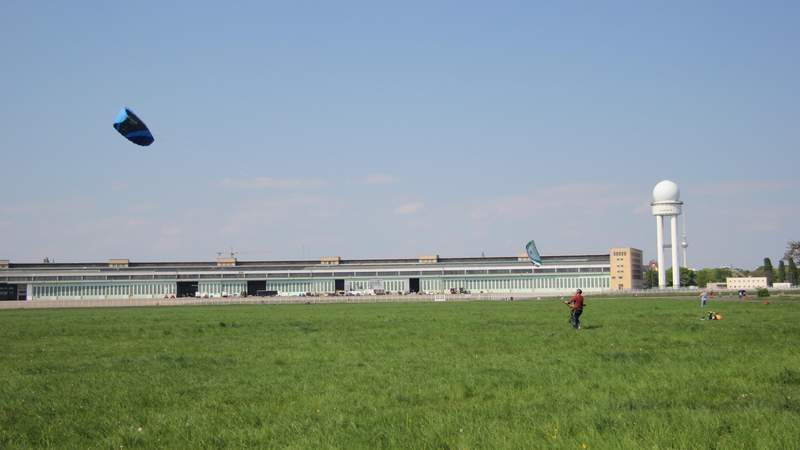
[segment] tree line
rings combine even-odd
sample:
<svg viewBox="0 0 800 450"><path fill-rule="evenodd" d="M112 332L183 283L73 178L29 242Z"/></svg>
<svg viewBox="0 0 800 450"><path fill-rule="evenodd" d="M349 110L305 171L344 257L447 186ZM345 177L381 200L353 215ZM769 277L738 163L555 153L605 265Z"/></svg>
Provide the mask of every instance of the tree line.
<svg viewBox="0 0 800 450"><path fill-rule="evenodd" d="M691 286L706 287L708 283L724 283L728 277L766 277L769 286L776 282L782 283L787 282L797 287L799 281L798 268L800 264L800 241L789 241L783 259L779 260L777 269L774 267L770 258L766 257L761 265L752 270L725 268L708 268L693 270L684 267L680 267L680 286ZM658 271L648 267L644 274L644 284L646 288L658 287ZM669 268L666 275L668 286L672 287L672 268Z"/></svg>

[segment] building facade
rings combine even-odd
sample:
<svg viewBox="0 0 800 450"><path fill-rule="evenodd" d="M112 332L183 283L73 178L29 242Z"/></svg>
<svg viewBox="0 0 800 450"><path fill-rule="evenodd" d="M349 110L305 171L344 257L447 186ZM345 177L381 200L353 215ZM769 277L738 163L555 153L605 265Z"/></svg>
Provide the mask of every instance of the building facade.
<svg viewBox="0 0 800 450"><path fill-rule="evenodd" d="M622 276L622 289L636 288L635 273L641 270L641 252L635 249L613 249L627 252L627 257L621 264L608 254L590 255L545 256L542 267L532 267L526 256L474 258L440 258L436 255L412 259L346 260L339 257L325 257L312 261L240 261L230 258L222 258L212 262L133 262L123 259L114 259L104 263L69 263L15 264L10 262L0 265L0 298L28 300L47 299L102 299L179 297L194 296L255 295L262 291L283 295L322 295L344 292L382 291L389 293L427 293L434 294L456 292L525 294L569 292L579 288L587 292L599 292L612 288L612 265L617 277ZM615 279L613 288L618 290L620 282Z"/></svg>
<svg viewBox="0 0 800 450"><path fill-rule="evenodd" d="M750 289L767 288L767 277L729 277L725 279L727 288L732 290L745 289Z"/></svg>
<svg viewBox="0 0 800 450"><path fill-rule="evenodd" d="M643 285L642 256L642 251L634 248L612 248L610 251L610 288L619 290L642 289Z"/></svg>

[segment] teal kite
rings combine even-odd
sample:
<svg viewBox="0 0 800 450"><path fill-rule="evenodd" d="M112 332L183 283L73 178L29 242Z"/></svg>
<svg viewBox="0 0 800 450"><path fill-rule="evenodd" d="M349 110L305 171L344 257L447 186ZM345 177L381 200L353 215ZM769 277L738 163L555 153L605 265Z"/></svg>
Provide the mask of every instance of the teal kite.
<svg viewBox="0 0 800 450"><path fill-rule="evenodd" d="M541 257L536 247L535 243L532 239L526 246L526 251L529 258L532 263L537 267L542 266L542 262Z"/></svg>

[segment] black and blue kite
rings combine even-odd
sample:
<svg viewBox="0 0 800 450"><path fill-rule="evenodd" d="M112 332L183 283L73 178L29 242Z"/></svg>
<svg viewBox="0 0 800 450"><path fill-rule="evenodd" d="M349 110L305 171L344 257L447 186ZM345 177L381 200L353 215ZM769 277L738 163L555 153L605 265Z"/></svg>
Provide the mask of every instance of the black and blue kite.
<svg viewBox="0 0 800 450"><path fill-rule="evenodd" d="M133 113L130 109L123 107L118 114L113 125L116 130L131 142L141 146L148 146L154 142L154 138L150 131L141 119Z"/></svg>

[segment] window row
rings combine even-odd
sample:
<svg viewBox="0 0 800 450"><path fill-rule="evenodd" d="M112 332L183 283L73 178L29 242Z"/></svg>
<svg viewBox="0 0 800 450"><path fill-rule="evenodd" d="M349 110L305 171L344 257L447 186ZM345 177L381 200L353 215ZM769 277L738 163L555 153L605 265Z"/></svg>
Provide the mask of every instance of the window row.
<svg viewBox="0 0 800 450"><path fill-rule="evenodd" d="M609 277L535 277L530 278L484 279L445 279L441 281L441 289L433 283L423 283L422 289L426 291L436 291L462 288L471 291L512 291L516 290L529 291L540 289L584 289L609 288Z"/></svg>
<svg viewBox="0 0 800 450"><path fill-rule="evenodd" d="M127 285L119 284L108 284L104 285L92 284L56 285L36 285L32 286L33 291L32 295L34 298L51 297L69 297L120 296L161 296L175 293L176 287L174 283L161 283L149 284L142 284Z"/></svg>
<svg viewBox="0 0 800 450"><path fill-rule="evenodd" d="M407 280L403 279L380 280L374 279L372 280L347 280L345 283L345 290L350 291L362 291L374 289L380 290L381 289L388 292L406 292L408 289L407 284Z"/></svg>
<svg viewBox="0 0 800 450"><path fill-rule="evenodd" d="M209 294L238 294L247 291L247 282L226 282L217 281L213 282L198 282L198 292Z"/></svg>
<svg viewBox="0 0 800 450"><path fill-rule="evenodd" d="M334 289L334 280L328 281L268 281L266 284L266 289L280 292L293 293L303 293L310 292L314 293L323 292L332 292Z"/></svg>

